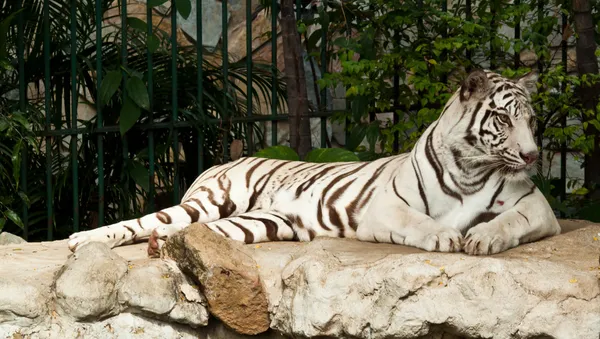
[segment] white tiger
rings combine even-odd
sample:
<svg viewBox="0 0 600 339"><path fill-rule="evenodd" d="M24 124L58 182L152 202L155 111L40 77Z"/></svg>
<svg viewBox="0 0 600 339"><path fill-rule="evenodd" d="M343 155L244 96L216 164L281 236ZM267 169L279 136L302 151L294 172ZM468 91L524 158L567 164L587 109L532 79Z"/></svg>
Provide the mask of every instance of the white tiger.
<svg viewBox="0 0 600 339"><path fill-rule="evenodd" d="M149 237L148 254L158 256L160 247L166 238L194 222L204 223L211 230L226 237L247 243L286 240L310 241L317 236L356 238L361 241L394 243L417 247L428 251L455 252L463 251L472 255L494 254L522 244L560 233L560 227L549 204L527 175L537 159L538 150L534 138L535 119L528 92L534 86L538 75L533 73L514 81L488 71L477 70L470 73L455 94L450 98L439 118L427 128L411 152L370 162L312 163L276 160L249 157L211 168L198 177L183 198L181 204L143 217L73 234L67 244L72 251L91 241L99 241L113 247Z"/></svg>

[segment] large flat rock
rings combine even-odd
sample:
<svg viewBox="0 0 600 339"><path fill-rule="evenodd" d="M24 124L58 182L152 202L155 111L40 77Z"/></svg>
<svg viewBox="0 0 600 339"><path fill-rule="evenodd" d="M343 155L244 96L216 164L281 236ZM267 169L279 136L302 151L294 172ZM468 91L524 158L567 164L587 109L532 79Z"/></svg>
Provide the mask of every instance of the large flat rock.
<svg viewBox="0 0 600 339"><path fill-rule="evenodd" d="M227 258L227 251L250 257L242 260L253 264L238 267L255 289L258 281L267 301L266 310L270 323L270 331L253 336L239 335L208 314L208 303L192 275L185 276L175 262L167 259L147 259L145 243L109 250L101 244L87 245L77 257L69 252L65 241L0 245L0 337L10 337L16 333L33 338L69 338L79 336L87 338L152 337L171 338L281 338L285 337L382 338L597 338L600 330L600 225L585 222L562 220L563 234L488 257L471 257L464 254L431 253L399 245L364 243L347 239L318 238L310 243L287 242L224 246L220 258ZM196 262L209 261L204 246L187 244L186 251L199 251ZM212 261L232 271L237 268L213 257ZM102 276L106 283L98 284L85 279ZM172 239L207 239L190 234ZM212 293L233 293L212 285ZM201 232L199 226L187 228L187 232ZM81 299L86 287L96 289ZM104 302L93 302L94 298L103 298Z"/></svg>
<svg viewBox="0 0 600 339"><path fill-rule="evenodd" d="M367 243L346 239L318 238L309 243L294 243L286 242L245 245L243 254L235 245L232 250L223 245L219 258L233 258L248 255L256 262L256 268L249 265L239 266L235 274L253 276L257 270L267 297L272 329L294 337L385 338L540 338L596 338L600 332L600 234L600 225L564 220L562 224L565 234L522 246L493 256L475 257L462 254L431 253L399 245ZM180 236L169 239L166 245L181 246L186 242L187 254L198 258L212 250L206 244L211 232L199 224L182 231ZM186 266L198 265L200 271L211 265L211 260L200 260L193 264L186 260ZM228 294L227 287L212 284L210 294Z"/></svg>

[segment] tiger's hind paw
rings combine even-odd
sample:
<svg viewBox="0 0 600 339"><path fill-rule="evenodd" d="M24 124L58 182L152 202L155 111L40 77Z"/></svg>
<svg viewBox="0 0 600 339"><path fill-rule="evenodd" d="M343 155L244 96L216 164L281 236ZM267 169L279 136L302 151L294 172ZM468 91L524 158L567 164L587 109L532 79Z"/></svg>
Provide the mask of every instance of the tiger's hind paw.
<svg viewBox="0 0 600 339"><path fill-rule="evenodd" d="M154 229L151 234L148 240L148 247L147 249L148 257L153 258L159 258L161 254L161 249L164 244L166 240L167 236L161 236L159 233L158 229Z"/></svg>

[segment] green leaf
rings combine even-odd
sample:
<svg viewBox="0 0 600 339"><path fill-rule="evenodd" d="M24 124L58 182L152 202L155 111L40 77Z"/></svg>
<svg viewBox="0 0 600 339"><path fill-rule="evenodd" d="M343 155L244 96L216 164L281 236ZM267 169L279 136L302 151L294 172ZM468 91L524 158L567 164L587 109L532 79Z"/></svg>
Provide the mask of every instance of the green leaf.
<svg viewBox="0 0 600 339"><path fill-rule="evenodd" d="M24 229L24 227L23 223L21 219L17 214L17 213L10 209L6 209L8 210L4 211L4 215L10 219L12 221L18 226L22 229Z"/></svg>
<svg viewBox="0 0 600 339"><path fill-rule="evenodd" d="M148 36L147 41L147 46L150 53L153 53L158 49L160 45L160 41L158 37L157 36L153 34L153 35Z"/></svg>
<svg viewBox="0 0 600 339"><path fill-rule="evenodd" d="M8 32L10 27L13 23L13 19L15 18L18 13L24 10L22 7L21 9L12 13L6 17L0 23L0 60L4 60L7 56L7 53L9 49L7 45L6 46L6 41L8 36Z"/></svg>
<svg viewBox="0 0 600 339"><path fill-rule="evenodd" d="M1 232L6 222L6 218L0 218L0 230Z"/></svg>
<svg viewBox="0 0 600 339"><path fill-rule="evenodd" d="M361 117L367 113L368 113L368 102L366 97L364 96L358 96L353 99L352 102L351 107L353 120L357 122L360 121Z"/></svg>
<svg viewBox="0 0 600 339"><path fill-rule="evenodd" d="M366 133L367 141L369 145L369 150L374 153L375 144L380 136L380 132L379 123L375 121L368 126Z"/></svg>
<svg viewBox="0 0 600 339"><path fill-rule="evenodd" d="M0 132L2 132L9 128L9 122L2 117L2 120L0 120Z"/></svg>
<svg viewBox="0 0 600 339"><path fill-rule="evenodd" d="M112 97L119 87L122 80L122 74L120 70L117 70L108 72L102 81L99 91L98 96L99 102L101 106L105 106Z"/></svg>
<svg viewBox="0 0 600 339"><path fill-rule="evenodd" d="M12 114L11 118L15 121L16 121L22 126L29 130L31 129L29 121L27 119L22 113L18 112L13 114Z"/></svg>
<svg viewBox="0 0 600 339"><path fill-rule="evenodd" d="M357 155L360 161L373 161L378 159L382 157L383 155L384 154L379 154L375 152L367 151L363 151L365 152L359 152Z"/></svg>
<svg viewBox="0 0 600 339"><path fill-rule="evenodd" d="M143 164L135 161L132 161L128 167L129 174L133 179L137 185L141 187L144 191L149 192L150 190L149 181L150 179L148 171Z"/></svg>
<svg viewBox="0 0 600 339"><path fill-rule="evenodd" d="M166 0L148 0L147 2L147 6L150 7L150 8L159 6L168 1Z"/></svg>
<svg viewBox="0 0 600 339"><path fill-rule="evenodd" d="M189 0L175 0L176 8L178 12L184 19L188 19L188 18L191 13L191 1Z"/></svg>
<svg viewBox="0 0 600 339"><path fill-rule="evenodd" d="M147 89L144 83L140 78L136 77L131 77L127 82L126 88L127 90L127 94L137 105L146 110L150 110L149 102L149 98Z"/></svg>
<svg viewBox="0 0 600 339"><path fill-rule="evenodd" d="M132 28L141 32L146 32L147 28L147 23L144 21L138 18L134 17L127 17L126 21L128 26Z"/></svg>
<svg viewBox="0 0 600 339"><path fill-rule="evenodd" d="M346 142L346 144L345 148L351 151L355 151L365 137L367 132L367 125L361 124L354 126L350 133Z"/></svg>
<svg viewBox="0 0 600 339"><path fill-rule="evenodd" d="M573 194L580 195L585 195L589 193L589 191L588 189L584 187L581 187L579 188L574 191L573 190Z"/></svg>
<svg viewBox="0 0 600 339"><path fill-rule="evenodd" d="M284 160L298 161L299 157L297 153L291 147L280 145L272 146L261 150L255 153L255 157Z"/></svg>
<svg viewBox="0 0 600 339"><path fill-rule="evenodd" d="M13 169L13 177L15 181L17 189L19 183L20 175L21 161L21 157L22 141L18 141L13 148L11 157Z"/></svg>
<svg viewBox="0 0 600 339"><path fill-rule="evenodd" d="M307 162L323 163L340 162L360 161L357 155L352 152L345 149L339 148L322 148L318 149L315 149L309 152L304 160Z"/></svg>
<svg viewBox="0 0 600 339"><path fill-rule="evenodd" d="M30 207L30 200L29 198L24 192L20 191L18 193L19 196L22 200L28 206L26 207Z"/></svg>
<svg viewBox="0 0 600 339"><path fill-rule="evenodd" d="M119 121L120 131L121 135L124 135L137 121L141 114L141 110L139 106L135 104L128 95L124 100L122 108L121 108Z"/></svg>

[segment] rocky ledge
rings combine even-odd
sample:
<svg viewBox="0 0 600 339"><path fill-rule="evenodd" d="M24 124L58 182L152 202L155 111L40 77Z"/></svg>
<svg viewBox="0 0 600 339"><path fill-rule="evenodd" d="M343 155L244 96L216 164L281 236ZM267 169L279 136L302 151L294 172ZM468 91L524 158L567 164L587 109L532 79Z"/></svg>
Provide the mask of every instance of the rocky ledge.
<svg viewBox="0 0 600 339"><path fill-rule="evenodd" d="M25 338L119 338L123 337L198 338L305 338L599 338L600 331L600 225L562 219L563 234L488 257L473 257L462 254L431 253L398 245L363 243L346 239L317 238L311 243L270 243L246 245L224 239L197 223L167 240L161 259L147 259L145 243L111 249L101 244L87 244L74 255L68 251L65 241L0 245L0 337Z"/></svg>

